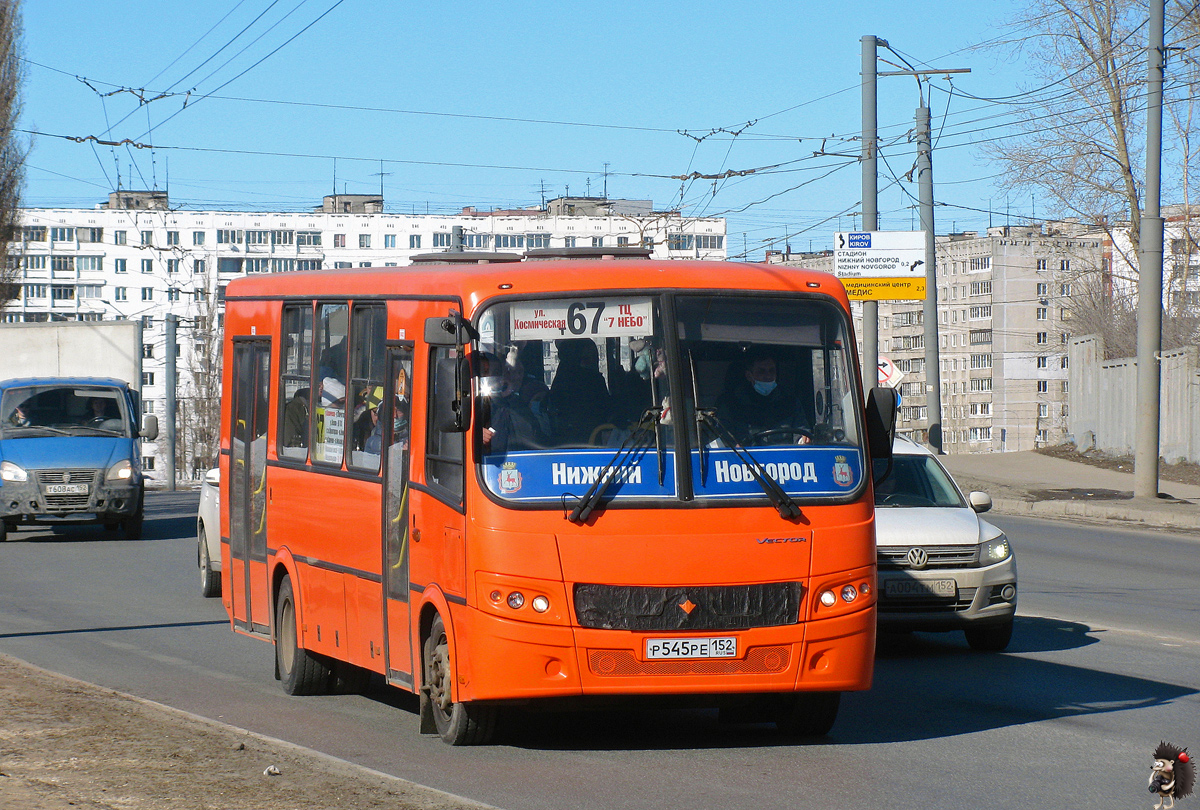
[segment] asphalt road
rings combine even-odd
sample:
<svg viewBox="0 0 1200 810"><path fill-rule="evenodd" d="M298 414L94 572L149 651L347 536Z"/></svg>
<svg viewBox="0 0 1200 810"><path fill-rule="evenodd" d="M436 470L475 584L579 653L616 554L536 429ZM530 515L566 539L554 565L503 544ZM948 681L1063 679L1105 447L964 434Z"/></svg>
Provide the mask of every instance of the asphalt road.
<svg viewBox="0 0 1200 810"><path fill-rule="evenodd" d="M194 561L194 494L155 493L148 497L145 538L137 543L110 538L98 528L15 533L0 548L0 651L37 665L307 746L427 785L510 810L577 808L789 808L836 804L840 806L1042 808L1049 806L1144 806L1151 751L1161 738L1200 749L1200 540L1021 518L994 517L1017 549L1021 591L1014 643L1004 655L972 653L958 633L885 638L880 647L873 690L847 696L831 738L809 745L792 745L766 728L721 726L713 712L637 709L585 714L516 714L498 746L456 749L418 734L415 699L381 687L367 696L287 697L272 677L272 647L231 633L220 602L201 598Z"/></svg>

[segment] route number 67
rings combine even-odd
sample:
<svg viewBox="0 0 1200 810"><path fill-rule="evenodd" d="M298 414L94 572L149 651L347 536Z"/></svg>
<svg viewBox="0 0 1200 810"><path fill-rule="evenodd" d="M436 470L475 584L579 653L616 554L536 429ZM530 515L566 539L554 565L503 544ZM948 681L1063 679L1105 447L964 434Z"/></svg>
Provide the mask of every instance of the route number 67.
<svg viewBox="0 0 1200 810"><path fill-rule="evenodd" d="M595 310L591 322L590 334L595 334L599 332L600 319L605 307L605 303L601 301L593 302L574 302L569 305L567 313L567 326L572 335L581 335L589 331L585 310Z"/></svg>

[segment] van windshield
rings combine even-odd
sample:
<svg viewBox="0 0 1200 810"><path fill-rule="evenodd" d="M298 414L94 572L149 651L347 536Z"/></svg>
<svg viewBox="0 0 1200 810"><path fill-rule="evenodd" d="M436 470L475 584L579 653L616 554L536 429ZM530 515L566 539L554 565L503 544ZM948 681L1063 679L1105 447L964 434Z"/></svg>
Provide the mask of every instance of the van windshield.
<svg viewBox="0 0 1200 810"><path fill-rule="evenodd" d="M770 478L789 496L800 499L852 496L862 484L859 411L849 328L844 312L833 302L804 297L680 292L676 294L613 294L501 302L483 311L478 320L479 338L473 347L476 439L484 482L493 495L512 501L556 504L583 496L599 479L605 479L603 500L668 499L746 501L767 499L763 478ZM664 325L666 307L672 305L677 318L669 330Z"/></svg>
<svg viewBox="0 0 1200 810"><path fill-rule="evenodd" d="M114 387L45 385L6 389L0 399L0 435L4 438L24 438L53 435L90 436L104 435L130 438L131 423L122 391Z"/></svg>

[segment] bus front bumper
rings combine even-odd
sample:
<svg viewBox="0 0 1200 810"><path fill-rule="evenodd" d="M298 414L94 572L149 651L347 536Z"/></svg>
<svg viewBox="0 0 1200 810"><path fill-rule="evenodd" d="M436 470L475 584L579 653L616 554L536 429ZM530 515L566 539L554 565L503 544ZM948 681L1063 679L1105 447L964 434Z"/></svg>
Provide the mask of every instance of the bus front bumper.
<svg viewBox="0 0 1200 810"><path fill-rule="evenodd" d="M873 607L836 617L791 625L724 632L650 633L574 628L561 625L514 622L466 606L453 612L462 700L516 700L578 696L670 694L695 695L809 691L855 691L871 687L877 617ZM648 659L646 639L736 637L737 649L735 657Z"/></svg>

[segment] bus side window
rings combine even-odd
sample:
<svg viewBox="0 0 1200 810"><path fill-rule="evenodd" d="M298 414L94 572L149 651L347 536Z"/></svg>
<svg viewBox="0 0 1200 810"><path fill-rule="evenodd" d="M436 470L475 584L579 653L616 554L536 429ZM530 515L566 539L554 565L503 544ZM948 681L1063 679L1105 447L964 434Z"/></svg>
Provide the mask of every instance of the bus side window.
<svg viewBox="0 0 1200 810"><path fill-rule="evenodd" d="M429 399L426 423L427 438L426 447L426 476L428 482L451 495L455 502L461 502L463 497L465 445L465 433L458 431L446 431L445 419L439 419L438 415L451 413L451 404L456 397L454 367L462 355L457 347L432 347L429 368Z"/></svg>
<svg viewBox="0 0 1200 810"><path fill-rule="evenodd" d="M386 330L386 309L380 304L355 304L351 319L350 400L353 404L351 431L351 453L348 467L378 473L384 425L380 417L385 411L381 407L383 403L384 365Z"/></svg>
<svg viewBox="0 0 1200 810"><path fill-rule="evenodd" d="M280 366L281 374L280 433L278 451L280 457L304 461L307 456L312 383L311 378L313 333L313 316L311 304L284 307L283 315L283 333L282 358Z"/></svg>
<svg viewBox="0 0 1200 810"><path fill-rule="evenodd" d="M314 437L311 460L340 466L343 459L347 420L346 378L347 362L348 305L344 303L329 303L319 305L315 337L318 366L316 376L317 389L312 404L314 415Z"/></svg>

